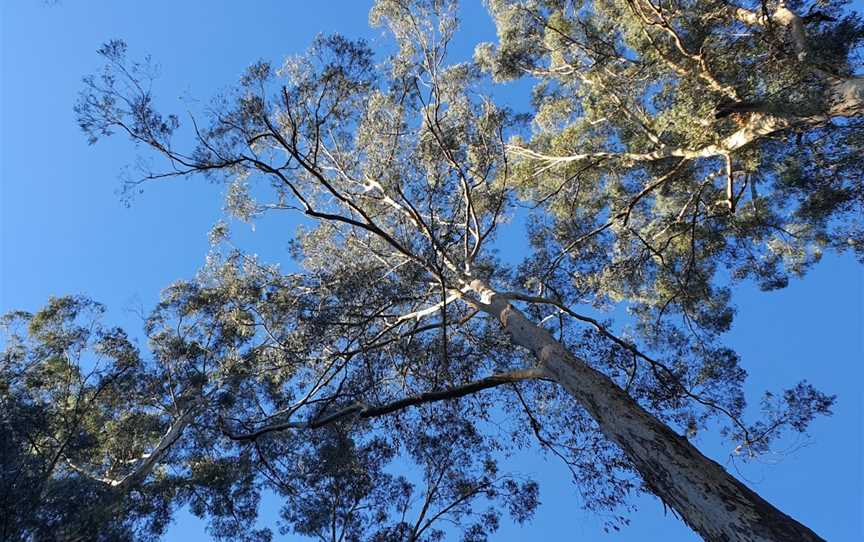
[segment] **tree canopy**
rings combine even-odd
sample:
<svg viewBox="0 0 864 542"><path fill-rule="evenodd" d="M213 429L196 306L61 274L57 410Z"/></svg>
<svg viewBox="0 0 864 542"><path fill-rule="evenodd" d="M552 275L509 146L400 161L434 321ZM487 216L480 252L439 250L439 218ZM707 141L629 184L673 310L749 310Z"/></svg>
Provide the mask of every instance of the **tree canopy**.
<svg viewBox="0 0 864 542"><path fill-rule="evenodd" d="M101 305L81 297L56 297L37 313L8 313L0 367L0 421L4 429L0 532L3 539L157 539L179 505L207 518L214 538L269 541L274 533L253 527L262 491L279 494L283 530L323 540L421 541L456 536L475 542L489 538L502 520L529 521L540 500L538 484L507 466L509 455L522 448L549 454L567 465L585 508L607 515L611 530L626 524L630 498L639 491L656 495L706 540L820 540L816 534L782 513L701 453L689 440L700 431L719 431L742 460L757 458L784 432L804 432L817 416L829 414L834 399L804 381L788 390L770 390L761 399L761 418L745 420L744 369L721 335L733 324L732 288L753 279L764 289L781 288L816 264L824 250L864 252L861 224L864 87L855 55L864 36L864 23L841 2L700 2L493 0L487 3L499 33L496 44L478 44L473 61L453 63L447 51L458 28L457 5L445 0L377 0L369 21L388 30L395 46L388 57L344 36L323 36L281 65L253 63L235 87L214 98L205 115L186 121L156 109L150 60L137 61L120 39L103 45L104 71L87 77L75 113L90 142L119 132L164 161L125 184L132 191L164 178L202 175L228 184L226 210L235 218L252 222L267 213L300 213L308 219L289 239L297 270L289 274L233 246L226 221L211 230L213 250L197 277L170 285L146 320L146 349L101 321ZM527 113L496 99L496 82L529 77L535 84ZM502 256L516 218L526 218L530 251Z"/></svg>

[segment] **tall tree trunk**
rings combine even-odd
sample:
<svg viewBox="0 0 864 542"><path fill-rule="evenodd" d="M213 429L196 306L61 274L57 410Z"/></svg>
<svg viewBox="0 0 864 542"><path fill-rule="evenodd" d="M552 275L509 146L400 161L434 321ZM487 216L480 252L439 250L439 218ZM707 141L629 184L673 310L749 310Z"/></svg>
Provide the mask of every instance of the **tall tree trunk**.
<svg viewBox="0 0 864 542"><path fill-rule="evenodd" d="M653 493L674 509L686 523L706 540L713 542L769 542L788 541L803 542L823 540L811 530L780 511L732 476L719 464L703 455L699 450L643 408L609 378L569 352L547 331L533 322L501 296L480 281L473 281L472 287L481 297L483 310L497 319L515 343L533 352L541 367L579 402L596 421L604 435L622 448Z"/></svg>

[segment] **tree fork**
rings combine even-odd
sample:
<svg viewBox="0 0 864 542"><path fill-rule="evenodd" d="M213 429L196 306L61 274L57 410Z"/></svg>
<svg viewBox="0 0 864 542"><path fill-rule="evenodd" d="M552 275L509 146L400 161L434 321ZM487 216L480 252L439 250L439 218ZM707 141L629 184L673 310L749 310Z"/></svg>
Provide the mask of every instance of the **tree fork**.
<svg viewBox="0 0 864 542"><path fill-rule="evenodd" d="M471 282L472 289L482 298L478 308L497 319L514 343L531 351L547 374L566 389L588 412L597 423L602 433L622 449L653 493L676 511L689 526L707 541L714 542L800 542L825 541L811 530L775 507L728 473L721 465L702 454L696 447L644 409L609 378L572 354L547 331L530 320L504 297L480 281Z"/></svg>

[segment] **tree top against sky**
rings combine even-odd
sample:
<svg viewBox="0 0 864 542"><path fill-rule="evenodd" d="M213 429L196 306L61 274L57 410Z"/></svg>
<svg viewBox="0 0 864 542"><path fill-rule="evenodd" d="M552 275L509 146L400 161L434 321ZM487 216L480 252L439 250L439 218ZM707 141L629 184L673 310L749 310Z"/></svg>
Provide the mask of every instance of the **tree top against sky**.
<svg viewBox="0 0 864 542"><path fill-rule="evenodd" d="M720 2L659 5L637 2L489 2L499 41L478 46L472 60L453 63L449 49L458 31L457 6L449 2L376 1L369 20L389 30L395 44L384 57L362 40L324 34L282 64L253 63L239 81L192 115L163 113L154 94L155 66L116 39L99 49L106 68L86 79L75 114L91 142L120 132L159 160L138 162L126 189L197 173L226 184L226 209L233 218L250 223L277 212L305 216L289 240L296 268L287 273L241 250L223 221L210 230L214 248L197 277L170 285L146 321L145 354L120 330L96 326L99 306L84 298L57 298L40 312L10 314L4 357L4 422L15 435L8 452L39 494L56 495L29 524L9 527L35 533L80 514L71 502L103 511L69 531L157 536L175 507L183 504L212 521L214 535L268 539L270 532L248 528L263 490L279 493L285 530L326 539L424 540L444 536L440 523L449 519L472 541L495 532L503 512L523 523L539 504L536 483L506 468L508 456L523 447L550 454L567 465L585 508L610 515L609 527L620 528L633 493L653 493L709 541L747 531L757 540L819 537L763 500L690 443L700 432L719 432L741 460L763 456L783 431L802 432L835 401L806 382L764 395L759 417L745 411L744 368L722 337L734 323L732 285L753 279L764 289L779 289L817 263L824 251L860 251L862 84L855 55L864 27L842 4L738 6ZM497 99L494 81L526 77L535 84L530 107ZM519 224L527 225L528 247L517 255L507 250Z"/></svg>

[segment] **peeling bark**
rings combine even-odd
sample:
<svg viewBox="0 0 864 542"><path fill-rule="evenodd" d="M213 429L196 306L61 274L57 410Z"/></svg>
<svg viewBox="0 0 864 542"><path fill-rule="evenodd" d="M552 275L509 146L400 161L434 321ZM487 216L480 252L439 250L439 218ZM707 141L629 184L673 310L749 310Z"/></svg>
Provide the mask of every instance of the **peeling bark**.
<svg viewBox="0 0 864 542"><path fill-rule="evenodd" d="M481 310L496 318L515 343L531 351L544 371L567 390L587 411L598 424L602 433L622 449L653 493L675 510L690 527L706 540L712 542L775 542L786 541L807 542L824 540L812 531L776 508L726 472L722 466L705 456L694 446L644 409L609 378L572 354L547 331L528 319L504 297L480 281L474 280L471 287L481 298Z"/></svg>

